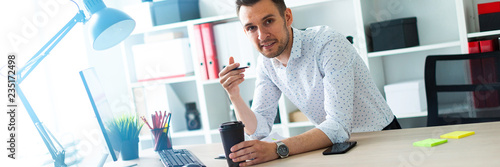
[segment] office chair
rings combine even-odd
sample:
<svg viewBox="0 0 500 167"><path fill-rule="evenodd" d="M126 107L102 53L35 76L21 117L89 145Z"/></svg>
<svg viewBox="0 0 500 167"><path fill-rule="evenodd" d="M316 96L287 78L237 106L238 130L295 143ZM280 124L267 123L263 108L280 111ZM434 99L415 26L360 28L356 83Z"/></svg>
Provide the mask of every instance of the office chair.
<svg viewBox="0 0 500 167"><path fill-rule="evenodd" d="M473 123L493 121L500 121L500 99L499 95L500 85L500 52L488 52L484 53L451 55L431 55L426 58L425 67L425 82L428 111L427 122L427 126L432 126L456 124Z"/></svg>

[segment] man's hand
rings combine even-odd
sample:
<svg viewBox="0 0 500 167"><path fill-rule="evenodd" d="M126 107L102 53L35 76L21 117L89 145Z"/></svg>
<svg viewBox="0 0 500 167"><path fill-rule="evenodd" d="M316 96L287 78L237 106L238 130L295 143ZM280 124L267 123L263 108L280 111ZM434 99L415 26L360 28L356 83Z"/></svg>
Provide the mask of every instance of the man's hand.
<svg viewBox="0 0 500 167"><path fill-rule="evenodd" d="M244 76L243 71L244 73L245 69L235 70L232 69L239 67L240 63L234 63L234 58L230 57L229 61L229 65L227 66L219 73L220 83L222 86L226 91L230 97L239 95L239 87L238 85L242 83L244 80Z"/></svg>
<svg viewBox="0 0 500 167"><path fill-rule="evenodd" d="M244 141L235 145L231 149L232 153L228 155L234 162L238 162L243 161L239 166L246 166L253 165L273 160L279 157L276 151L276 147L277 147L276 143L260 141L258 140L252 140L248 141Z"/></svg>

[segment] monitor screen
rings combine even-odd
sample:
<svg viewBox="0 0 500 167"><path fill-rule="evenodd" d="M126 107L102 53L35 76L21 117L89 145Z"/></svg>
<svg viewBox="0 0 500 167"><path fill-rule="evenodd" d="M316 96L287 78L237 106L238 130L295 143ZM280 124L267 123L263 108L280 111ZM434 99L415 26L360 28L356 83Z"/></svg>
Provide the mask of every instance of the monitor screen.
<svg viewBox="0 0 500 167"><path fill-rule="evenodd" d="M103 88L97 75L94 68L89 68L79 72L89 98L93 108L96 118L105 140L108 150L114 161L116 161L120 151L119 149L121 144L120 142L119 136L116 135L116 133L109 133L109 129L108 125L110 121L113 121L114 117L107 99Z"/></svg>

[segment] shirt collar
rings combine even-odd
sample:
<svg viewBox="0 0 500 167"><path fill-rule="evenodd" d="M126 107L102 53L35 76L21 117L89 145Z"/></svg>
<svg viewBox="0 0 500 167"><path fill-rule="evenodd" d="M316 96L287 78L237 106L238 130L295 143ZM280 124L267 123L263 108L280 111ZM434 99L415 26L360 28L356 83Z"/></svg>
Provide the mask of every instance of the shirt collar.
<svg viewBox="0 0 500 167"><path fill-rule="evenodd" d="M292 59L297 58L302 56L301 52L302 46L302 31L293 27L292 26L293 34L293 42L291 51L289 61Z"/></svg>

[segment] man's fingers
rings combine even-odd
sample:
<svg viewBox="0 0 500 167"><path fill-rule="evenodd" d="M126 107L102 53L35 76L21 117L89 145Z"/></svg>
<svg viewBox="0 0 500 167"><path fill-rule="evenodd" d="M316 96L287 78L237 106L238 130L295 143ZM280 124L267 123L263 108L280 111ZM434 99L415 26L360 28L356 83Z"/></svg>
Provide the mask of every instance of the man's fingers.
<svg viewBox="0 0 500 167"><path fill-rule="evenodd" d="M258 164L275 159L277 158L277 154L273 151L269 150L269 145L273 144L274 146L274 143L264 142L256 140L253 140L249 141L245 141L237 144L231 148L232 153L228 157L234 162L240 162L240 166L248 166Z"/></svg>
<svg viewBox="0 0 500 167"><path fill-rule="evenodd" d="M239 162L247 160L249 160L253 159L257 157L257 149L256 151L254 145L247 147L243 147L243 148L236 151L230 154L230 158L234 161L232 162Z"/></svg>
<svg viewBox="0 0 500 167"><path fill-rule="evenodd" d="M231 56L229 59L229 64L233 64L234 62L234 58Z"/></svg>
<svg viewBox="0 0 500 167"><path fill-rule="evenodd" d="M251 140L249 141L244 141L237 144L232 147L231 148L231 152L235 152L243 148L249 147L253 145L254 145L255 141Z"/></svg>
<svg viewBox="0 0 500 167"><path fill-rule="evenodd" d="M232 161L235 162L240 162L253 159L257 157L254 155L257 155L253 152L251 152L246 154L245 154L236 158L233 158Z"/></svg>
<svg viewBox="0 0 500 167"><path fill-rule="evenodd" d="M235 162L240 162L240 166L249 166L265 162L266 160L264 159L266 158L260 157L254 152L255 153L248 154L248 156L247 157L243 157L242 160L232 161ZM250 161L245 161L245 160L249 160Z"/></svg>
<svg viewBox="0 0 500 167"><path fill-rule="evenodd" d="M250 161L242 162L241 161L240 166L249 166L263 162L258 158L255 159Z"/></svg>
<svg viewBox="0 0 500 167"><path fill-rule="evenodd" d="M230 89L232 86L237 85L238 85L243 82L244 78L244 74L237 74L239 75L230 76L226 77L220 81L222 86L225 88Z"/></svg>
<svg viewBox="0 0 500 167"><path fill-rule="evenodd" d="M227 73L223 74L223 72L219 73L219 75L220 81L219 81L221 84L225 82L232 77L240 77L242 73L242 72L237 70L235 71L230 71Z"/></svg>
<svg viewBox="0 0 500 167"><path fill-rule="evenodd" d="M219 76L220 77L221 77L231 72L234 72L231 70L240 66L240 64L238 63L234 63L230 64L224 68L224 69L220 71ZM240 71L234 71L237 72L242 72Z"/></svg>
<svg viewBox="0 0 500 167"><path fill-rule="evenodd" d="M239 150L233 153L237 153L236 154L238 158L238 154L240 156L244 156L252 153L256 151L254 148L255 147L246 147L244 148Z"/></svg>

